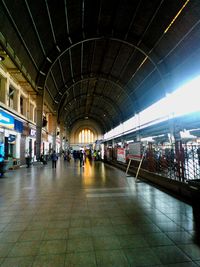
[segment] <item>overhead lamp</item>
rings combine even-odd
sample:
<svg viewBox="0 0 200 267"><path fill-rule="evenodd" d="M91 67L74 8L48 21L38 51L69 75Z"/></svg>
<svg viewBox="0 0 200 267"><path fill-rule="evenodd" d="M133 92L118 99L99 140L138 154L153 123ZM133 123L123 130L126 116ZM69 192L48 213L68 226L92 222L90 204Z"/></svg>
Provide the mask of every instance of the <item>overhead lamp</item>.
<svg viewBox="0 0 200 267"><path fill-rule="evenodd" d="M0 61L4 61L5 59L5 57L1 55L0 56Z"/></svg>

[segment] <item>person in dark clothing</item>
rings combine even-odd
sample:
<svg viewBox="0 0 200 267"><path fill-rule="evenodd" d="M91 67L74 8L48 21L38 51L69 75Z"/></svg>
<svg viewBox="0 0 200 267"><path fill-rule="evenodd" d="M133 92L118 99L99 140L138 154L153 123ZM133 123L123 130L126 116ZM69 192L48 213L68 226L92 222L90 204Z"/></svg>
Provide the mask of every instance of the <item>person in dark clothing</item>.
<svg viewBox="0 0 200 267"><path fill-rule="evenodd" d="M200 167L200 147L198 147L197 149L198 163Z"/></svg>
<svg viewBox="0 0 200 267"><path fill-rule="evenodd" d="M82 150L81 150L79 155L80 163L80 167L84 166L84 154Z"/></svg>
<svg viewBox="0 0 200 267"><path fill-rule="evenodd" d="M58 158L56 153L55 150L54 150L51 156L52 162L52 168L56 168L56 165Z"/></svg>
<svg viewBox="0 0 200 267"><path fill-rule="evenodd" d="M27 151L25 155L25 156L27 168L31 167L30 166L30 163L31 159L30 155Z"/></svg>

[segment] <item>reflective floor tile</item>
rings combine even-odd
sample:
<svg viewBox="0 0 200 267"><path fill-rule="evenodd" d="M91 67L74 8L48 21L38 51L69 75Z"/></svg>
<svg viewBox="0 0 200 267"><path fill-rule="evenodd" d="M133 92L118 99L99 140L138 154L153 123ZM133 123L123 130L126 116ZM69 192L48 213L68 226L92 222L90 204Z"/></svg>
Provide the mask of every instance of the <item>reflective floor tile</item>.
<svg viewBox="0 0 200 267"><path fill-rule="evenodd" d="M32 267L33 261L34 261L34 257L14 257L10 258L6 258L2 263L1 267Z"/></svg>
<svg viewBox="0 0 200 267"><path fill-rule="evenodd" d="M161 265L161 260L160 262L159 257L156 256L150 248L142 248L140 249L126 249L124 250L130 264L130 266L134 266L132 267L139 266L152 266Z"/></svg>
<svg viewBox="0 0 200 267"><path fill-rule="evenodd" d="M15 241L19 240L20 236L22 235L23 231L3 231L5 232L1 232L0 235L0 245L1 243L12 242L17 242Z"/></svg>
<svg viewBox="0 0 200 267"><path fill-rule="evenodd" d="M44 231L43 240L52 240L67 239L68 237L68 230L66 229L47 229Z"/></svg>
<svg viewBox="0 0 200 267"><path fill-rule="evenodd" d="M24 231L22 235L20 236L19 240L22 241L31 241L38 240L42 240L44 235L44 231L40 231L34 230L36 231Z"/></svg>
<svg viewBox="0 0 200 267"><path fill-rule="evenodd" d="M174 245L174 243L168 238L166 234L162 233L153 233L149 234L149 233L145 235L144 238L149 245L153 247L153 246L170 245Z"/></svg>
<svg viewBox="0 0 200 267"><path fill-rule="evenodd" d="M85 252L81 253L77 253L67 254L65 260L65 267L73 267L71 266L78 267L97 267L96 261L95 254L94 252Z"/></svg>
<svg viewBox="0 0 200 267"><path fill-rule="evenodd" d="M166 235L176 244L188 244L193 243L193 239L192 235L184 231L180 231L182 232L166 232Z"/></svg>
<svg viewBox="0 0 200 267"><path fill-rule="evenodd" d="M143 235L119 235L118 237L120 241L120 244L121 248L125 249L126 248L138 248L149 247L149 246Z"/></svg>
<svg viewBox="0 0 200 267"><path fill-rule="evenodd" d="M93 238L94 246L95 250L105 250L120 249L120 243L117 237L115 236L98 236L100 237L95 237Z"/></svg>
<svg viewBox="0 0 200 267"><path fill-rule="evenodd" d="M33 256L37 254L40 246L40 241L31 241L27 242L18 242L14 245L9 254L9 257L13 257Z"/></svg>
<svg viewBox="0 0 200 267"><path fill-rule="evenodd" d="M67 253L71 253L84 252L94 251L93 243L92 238L87 238L87 237L85 238L80 238L68 239L67 244L68 244L67 247Z"/></svg>
<svg viewBox="0 0 200 267"><path fill-rule="evenodd" d="M49 240L45 241L42 241L41 244L38 254L39 253L40 255L45 254L57 254L66 253L67 243L67 241L65 240Z"/></svg>
<svg viewBox="0 0 200 267"><path fill-rule="evenodd" d="M0 246L0 257L6 257L10 251L13 247L15 243L1 243Z"/></svg>
<svg viewBox="0 0 200 267"><path fill-rule="evenodd" d="M187 244L183 245L178 245L178 247L182 250L193 260L200 260L200 250L199 246L198 246L194 244Z"/></svg>
<svg viewBox="0 0 200 267"><path fill-rule="evenodd" d="M56 254L54 255L41 255L36 257L34 261L32 266L30 267L64 267L65 261L65 254L61 254L57 255Z"/></svg>
<svg viewBox="0 0 200 267"><path fill-rule="evenodd" d="M191 259L183 252L178 247L174 246L161 246L159 247L153 247L152 249L154 253L160 260L162 264L183 263L184 262L191 261Z"/></svg>
<svg viewBox="0 0 200 267"><path fill-rule="evenodd" d="M130 266L126 257L123 251L121 250L111 250L107 251L96 251L97 266L100 267L118 267L118 266L122 267L126 267Z"/></svg>

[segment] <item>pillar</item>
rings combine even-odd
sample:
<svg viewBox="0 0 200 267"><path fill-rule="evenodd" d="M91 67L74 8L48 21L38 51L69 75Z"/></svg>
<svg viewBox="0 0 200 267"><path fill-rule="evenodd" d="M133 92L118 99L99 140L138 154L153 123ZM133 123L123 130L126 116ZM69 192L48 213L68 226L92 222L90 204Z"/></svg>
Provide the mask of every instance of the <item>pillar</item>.
<svg viewBox="0 0 200 267"><path fill-rule="evenodd" d="M42 135L43 116L43 102L44 100L43 93L41 94L37 94L36 101L37 106L36 115L36 159L39 160L40 158L41 151Z"/></svg>
<svg viewBox="0 0 200 267"><path fill-rule="evenodd" d="M61 151L65 150L65 146L63 146L63 137L65 136L64 129L64 124L62 123L60 123L60 134L59 132L61 144L60 148L60 152L63 152Z"/></svg>
<svg viewBox="0 0 200 267"><path fill-rule="evenodd" d="M1 78L0 87L0 101L6 105L7 105L7 100L8 90L9 84L8 79L4 78Z"/></svg>
<svg viewBox="0 0 200 267"><path fill-rule="evenodd" d="M49 114L49 132L51 135L53 140L52 147L53 150L56 150L56 144L57 128L57 119L56 115L51 114L50 116Z"/></svg>

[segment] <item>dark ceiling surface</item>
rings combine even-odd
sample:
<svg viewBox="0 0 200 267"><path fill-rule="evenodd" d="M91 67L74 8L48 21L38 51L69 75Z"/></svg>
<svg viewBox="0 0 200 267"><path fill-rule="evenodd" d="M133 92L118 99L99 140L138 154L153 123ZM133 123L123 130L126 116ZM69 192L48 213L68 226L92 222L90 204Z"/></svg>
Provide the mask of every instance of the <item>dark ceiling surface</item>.
<svg viewBox="0 0 200 267"><path fill-rule="evenodd" d="M33 0L0 0L0 20L1 44L5 50L10 46L23 66L23 72L35 82L35 90L39 93L44 92L45 101L57 112L59 121L63 121L70 127L79 120L86 118L94 119L101 127L103 132L106 132L166 95L173 90L186 79L200 72L200 0Z"/></svg>

